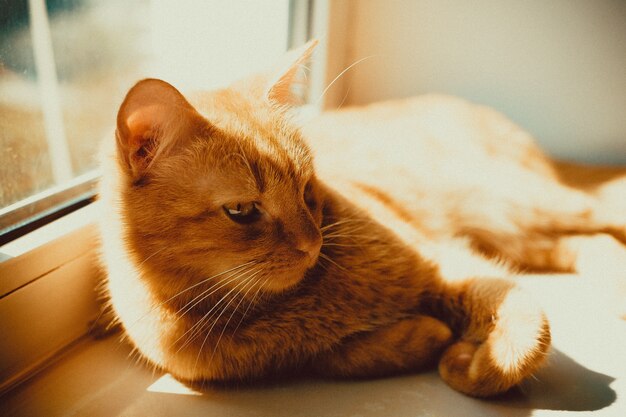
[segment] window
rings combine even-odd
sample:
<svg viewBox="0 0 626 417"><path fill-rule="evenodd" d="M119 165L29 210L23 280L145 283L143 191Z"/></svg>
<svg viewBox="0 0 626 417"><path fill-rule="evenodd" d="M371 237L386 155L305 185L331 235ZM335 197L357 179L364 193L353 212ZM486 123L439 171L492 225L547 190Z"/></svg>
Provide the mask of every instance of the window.
<svg viewBox="0 0 626 417"><path fill-rule="evenodd" d="M87 321L97 316L95 288L98 277L95 260L97 236L94 221L97 214L96 205L92 204L97 178L97 152L100 141L112 137L117 109L127 91L139 78L152 77L165 79L183 91L196 88L209 89L225 85L256 70L269 67L291 46L302 43L310 33L300 25L308 25L312 1L303 0L191 0L184 2L161 0L0 0L0 178L0 335L0 393L26 377L88 329Z"/></svg>
<svg viewBox="0 0 626 417"><path fill-rule="evenodd" d="M179 2L164 0L4 0L0 20L0 139L3 151L0 155L0 244L5 243L46 222L49 218L81 205L94 196L98 142L112 134L117 109L128 89L139 79L147 77L163 78L180 89L211 88L222 86L257 69L269 65L287 49L291 32L295 41L305 41L309 2L293 0L264 1L244 0L225 2L219 0Z"/></svg>
<svg viewBox="0 0 626 417"><path fill-rule="evenodd" d="M148 12L149 1L128 2L121 0L104 1L88 0L8 0L2 15L0 45L0 139L3 151L0 157L0 177L2 181L0 192L0 224L5 242L28 230L25 226L28 221L45 217L65 205L90 198L93 193L98 142L111 130L111 123L124 88L146 71L149 27L141 16Z"/></svg>

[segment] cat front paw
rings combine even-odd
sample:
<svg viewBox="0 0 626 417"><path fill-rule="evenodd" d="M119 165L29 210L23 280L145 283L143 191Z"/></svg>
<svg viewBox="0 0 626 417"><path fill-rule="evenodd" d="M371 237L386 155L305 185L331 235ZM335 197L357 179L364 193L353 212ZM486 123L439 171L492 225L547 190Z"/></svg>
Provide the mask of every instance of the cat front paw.
<svg viewBox="0 0 626 417"><path fill-rule="evenodd" d="M498 394L506 391L534 373L542 364L549 350L551 338L548 320L540 309L531 307L532 304L524 293L514 289L500 307L494 321L494 325L484 341L477 340L469 334L446 349L439 362L439 372L444 381L453 388L468 395L478 397L486 397Z"/></svg>

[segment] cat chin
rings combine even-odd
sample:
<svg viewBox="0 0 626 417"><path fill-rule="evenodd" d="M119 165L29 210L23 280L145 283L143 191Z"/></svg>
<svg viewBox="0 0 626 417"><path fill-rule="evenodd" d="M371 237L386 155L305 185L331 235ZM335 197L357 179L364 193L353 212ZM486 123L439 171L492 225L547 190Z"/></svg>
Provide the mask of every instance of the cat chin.
<svg viewBox="0 0 626 417"><path fill-rule="evenodd" d="M307 268L303 268L301 271L295 268L286 271L282 274L277 274L270 279L266 281L263 285L264 290L277 293L285 291L290 289L297 285L304 278Z"/></svg>
<svg viewBox="0 0 626 417"><path fill-rule="evenodd" d="M263 287L267 292L283 292L297 285L304 278L306 273L316 265L319 257L319 252L314 255L301 253L303 252L298 251L299 253L291 266L285 268L281 268L281 272L272 272L271 278L270 278L264 282Z"/></svg>

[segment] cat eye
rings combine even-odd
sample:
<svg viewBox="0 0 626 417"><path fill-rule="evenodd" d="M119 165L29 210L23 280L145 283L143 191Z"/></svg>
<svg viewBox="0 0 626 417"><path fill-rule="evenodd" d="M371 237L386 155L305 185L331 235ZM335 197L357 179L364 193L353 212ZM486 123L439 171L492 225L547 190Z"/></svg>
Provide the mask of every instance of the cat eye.
<svg viewBox="0 0 626 417"><path fill-rule="evenodd" d="M237 223L242 224L249 224L255 222L261 218L261 212L255 202L250 202L248 203L239 203L231 205L226 205L223 207L225 212L230 219Z"/></svg>

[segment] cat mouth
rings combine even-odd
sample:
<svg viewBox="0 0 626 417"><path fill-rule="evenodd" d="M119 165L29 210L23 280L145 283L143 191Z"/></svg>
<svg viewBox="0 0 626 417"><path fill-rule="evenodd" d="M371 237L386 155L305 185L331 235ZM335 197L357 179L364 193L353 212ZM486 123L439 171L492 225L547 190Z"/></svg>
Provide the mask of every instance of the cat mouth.
<svg viewBox="0 0 626 417"><path fill-rule="evenodd" d="M272 279L264 283L265 289L271 292L279 292L287 290L297 285L303 279L305 271L300 273L293 270L289 270L283 274L276 276Z"/></svg>
<svg viewBox="0 0 626 417"><path fill-rule="evenodd" d="M307 270L313 268L317 263L319 256L319 250L313 253L309 252L304 252L300 251L298 252L302 252L301 257L302 257L302 261L301 262L305 265L305 269Z"/></svg>
<svg viewBox="0 0 626 417"><path fill-rule="evenodd" d="M282 268L282 271L276 273L273 278L266 282L264 285L268 291L278 292L286 290L296 285L301 282L308 270L312 269L317 263L319 253L313 254L307 254L303 253L298 255L298 259L294 262Z"/></svg>

